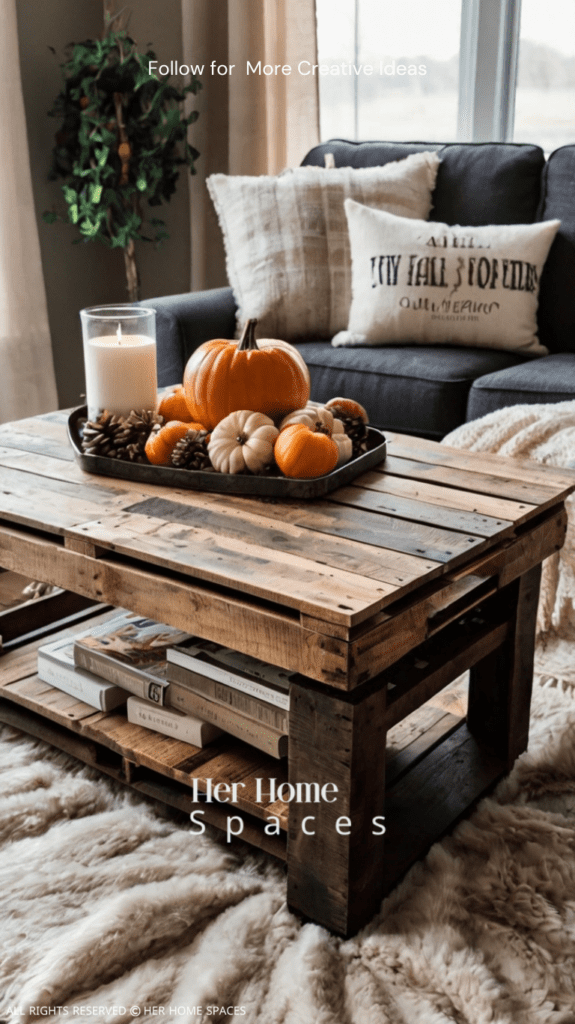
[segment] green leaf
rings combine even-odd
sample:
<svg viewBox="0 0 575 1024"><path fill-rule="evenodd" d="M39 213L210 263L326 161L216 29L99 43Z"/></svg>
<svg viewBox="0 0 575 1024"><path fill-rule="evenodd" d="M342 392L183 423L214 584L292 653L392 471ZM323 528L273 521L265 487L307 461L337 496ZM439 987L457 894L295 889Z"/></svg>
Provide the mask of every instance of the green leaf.
<svg viewBox="0 0 575 1024"><path fill-rule="evenodd" d="M101 148L95 148L95 156L99 167L103 167L107 162L110 150L110 146L104 146Z"/></svg>
<svg viewBox="0 0 575 1024"><path fill-rule="evenodd" d="M69 219L73 224L77 224L79 217L78 208L77 204L73 203L68 208L68 213Z"/></svg>
<svg viewBox="0 0 575 1024"><path fill-rule="evenodd" d="M62 191L67 204L69 205L74 203L78 200L78 195L76 191L72 188L66 185L62 185Z"/></svg>
<svg viewBox="0 0 575 1024"><path fill-rule="evenodd" d="M145 179L146 178L139 177L136 182L136 186L140 192L142 192L146 191L147 187L147 183Z"/></svg>
<svg viewBox="0 0 575 1024"><path fill-rule="evenodd" d="M103 187L100 183L96 185L92 185L90 189L90 201L95 204L99 204L102 196Z"/></svg>

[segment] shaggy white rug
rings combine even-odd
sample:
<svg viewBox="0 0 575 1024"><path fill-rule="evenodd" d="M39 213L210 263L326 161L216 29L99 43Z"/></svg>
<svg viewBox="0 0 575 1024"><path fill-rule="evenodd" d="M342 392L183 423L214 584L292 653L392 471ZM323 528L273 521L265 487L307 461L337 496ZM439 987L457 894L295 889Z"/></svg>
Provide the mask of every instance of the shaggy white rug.
<svg viewBox="0 0 575 1024"><path fill-rule="evenodd" d="M185 823L42 744L4 727L0 747L0 920L0 1017L9 1021L34 1019L50 1013L79 1021L126 1020L154 1015L166 1021L236 1018L254 1024L571 1024L575 1021L575 691L550 669L543 653L533 696L530 747L495 793L409 873L365 931L349 941L338 940L317 925L301 925L286 909L284 872L276 862L237 843L229 847L213 835L193 836ZM550 638L562 617L571 623L569 556L547 576L540 637ZM570 405L567 448L575 437L575 403ZM482 444L478 438L451 435L450 444ZM546 414L551 407L527 407L526 416Z"/></svg>
<svg viewBox="0 0 575 1024"><path fill-rule="evenodd" d="M196 836L161 811L41 743L4 728L0 748L0 806L2 921L0 944L0 1014L5 1020L35 1019L44 1007L58 1008L58 1017L123 1021L153 1008L164 1019L194 1021L215 1006L252 1024L481 1024L566 1024L575 1020L575 701L572 691L546 684L535 688L530 752L519 759L510 778L404 879L366 930L351 941L338 940L317 925L301 925L285 908L285 876L278 863L239 844L229 847L210 836Z"/></svg>

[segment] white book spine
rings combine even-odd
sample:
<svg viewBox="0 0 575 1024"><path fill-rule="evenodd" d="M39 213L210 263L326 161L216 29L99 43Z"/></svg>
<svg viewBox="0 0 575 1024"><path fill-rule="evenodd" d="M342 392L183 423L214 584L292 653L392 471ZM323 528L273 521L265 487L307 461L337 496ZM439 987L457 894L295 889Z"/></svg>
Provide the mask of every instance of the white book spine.
<svg viewBox="0 0 575 1024"><path fill-rule="evenodd" d="M167 652L168 665L171 662L189 670L242 691L285 710L289 710L289 692L284 692L266 687L266 686L244 676L233 673L175 648L170 648Z"/></svg>
<svg viewBox="0 0 575 1024"><path fill-rule="evenodd" d="M200 720L190 715L158 706L138 697L130 696L127 701L127 716L129 722L196 746L201 747L221 734L221 730L212 724Z"/></svg>
<svg viewBox="0 0 575 1024"><path fill-rule="evenodd" d="M66 665L55 661L39 652L38 659L37 673L41 680L70 695L77 698L93 707L104 711L113 709L125 701L127 695L120 694L118 688L107 682L92 678L89 674L77 669L70 670Z"/></svg>

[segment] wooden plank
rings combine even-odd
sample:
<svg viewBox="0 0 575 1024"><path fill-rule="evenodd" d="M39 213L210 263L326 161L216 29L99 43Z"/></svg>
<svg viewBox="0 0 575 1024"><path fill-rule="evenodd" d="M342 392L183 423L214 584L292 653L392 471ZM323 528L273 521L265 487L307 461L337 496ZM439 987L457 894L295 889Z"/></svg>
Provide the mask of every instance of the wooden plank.
<svg viewBox="0 0 575 1024"><path fill-rule="evenodd" d="M168 521L132 511L128 511L103 517L70 529L68 536L78 537L133 558L145 557L152 564L182 572L192 571L195 578L232 586L238 590L320 617L324 620L350 625L370 615L380 607L381 598L395 591L391 585L326 565L284 550L258 543L259 533L252 534L250 542L245 538L214 529Z"/></svg>
<svg viewBox="0 0 575 1024"><path fill-rule="evenodd" d="M45 439L59 444L64 448L70 449L67 433L67 416L65 421L55 419L54 414L50 413L21 419L0 425L0 440L6 435L11 436L18 434L27 437Z"/></svg>
<svg viewBox="0 0 575 1024"><path fill-rule="evenodd" d="M468 511L453 510L447 506L443 506L439 514L437 505L413 498L403 498L389 493L358 486L356 481L356 485L338 489L330 498L336 502L373 511L386 513L400 519L435 526L440 522L442 528L480 537L500 537L513 534L514 522Z"/></svg>
<svg viewBox="0 0 575 1024"><path fill-rule="evenodd" d="M488 651L470 673L468 723L470 732L503 760L510 771L518 755L527 749L533 669L536 618L542 565L537 565L509 586L510 626L508 640L497 656Z"/></svg>
<svg viewBox="0 0 575 1024"><path fill-rule="evenodd" d="M31 581L25 577L15 573L6 571L0 569L0 610L4 611L12 608L27 601L27 597L23 595L23 590Z"/></svg>
<svg viewBox="0 0 575 1024"><path fill-rule="evenodd" d="M57 442L52 441L38 437L32 437L23 433L15 432L10 435L0 435L0 443L3 449L14 449L15 453L24 453L33 452L39 455L45 454L50 456L55 459L59 459L69 464L74 463L74 455L70 448L65 448Z"/></svg>
<svg viewBox="0 0 575 1024"><path fill-rule="evenodd" d="M90 607L92 603L91 599L77 595L67 590L61 590L27 601L23 601L15 607L0 613L0 648L16 638L75 612Z"/></svg>
<svg viewBox="0 0 575 1024"><path fill-rule="evenodd" d="M46 683L36 675L3 685L0 690L2 696L36 711L40 706L46 715L56 721L79 721L88 717L93 717L95 713L94 707Z"/></svg>
<svg viewBox="0 0 575 1024"><path fill-rule="evenodd" d="M170 498L152 498L126 508L126 512L137 513L188 526L217 532L227 539L233 538L247 545L266 545L269 549L298 555L324 565L355 573L363 577L389 583L389 592L408 575L411 579L430 568L434 568L434 563L415 557L411 560L405 559L400 577L398 570L390 572L380 548L350 541L343 538L328 536L313 529L312 516L308 527L286 521L281 516L269 514L270 505L244 499L238 504L232 504L220 495L194 494L192 501L171 500L178 495L170 491ZM291 504L287 507L293 512L295 508Z"/></svg>
<svg viewBox="0 0 575 1024"><path fill-rule="evenodd" d="M295 501L288 502L277 499L268 499L233 496L229 495L223 501L226 509L243 517L249 515L261 516L274 523L275 528L298 536L304 532L310 536L318 558L330 565L333 559L344 568L403 587L408 586L425 574L442 572L442 565L434 560L399 552L382 546L378 537L372 545L364 538L358 541L350 540L341 533L330 533L329 525L333 511L331 507L324 508L321 502L302 504ZM194 505L210 509L216 507L221 508L222 496L198 494L194 496ZM182 492L170 492L170 500L188 502L187 496ZM221 505L213 506L217 500Z"/></svg>
<svg viewBox="0 0 575 1024"><path fill-rule="evenodd" d="M504 541L499 548L475 561L470 562L464 569L454 569L447 574L450 580L456 581L466 574L486 578L496 575L498 579L498 586L503 587L552 554L560 550L564 542L567 525L567 514L563 506L551 510L526 532L521 534L514 542Z"/></svg>
<svg viewBox="0 0 575 1024"><path fill-rule="evenodd" d="M286 510L288 521L297 526L338 537L342 536L376 548L385 547L401 553L437 562L445 562L462 551L466 556L471 547L481 545L481 539L450 530L407 522L382 514L373 515L361 509L341 506L327 500L310 503L304 508L288 506ZM212 520L213 513L211 508L207 515L198 515L193 507L196 498L185 511L179 511L174 503L171 513L169 507L172 503L167 500L160 503L161 517L166 518L170 513L176 521L197 522L201 525ZM133 516L139 513L154 516L158 507L158 502L146 501L129 507L126 512ZM227 526L225 519L221 526ZM91 523L85 527L91 529Z"/></svg>
<svg viewBox="0 0 575 1024"><path fill-rule="evenodd" d="M475 547L488 546L488 541L449 530L444 530L439 526L434 527L396 519L383 513L375 513L325 500L311 504L305 511L292 511L288 520L301 526L307 525L317 531L396 551L402 554L414 555L440 563L468 557L468 552Z"/></svg>
<svg viewBox="0 0 575 1024"><path fill-rule="evenodd" d="M388 455L384 465L386 473L410 479L436 483L481 494L500 497L540 507L538 511L555 504L570 493L571 488L562 486L560 490L551 486L527 483L513 478L512 474L513 468L509 466L509 474L508 478L491 475L471 469L460 469L449 466L436 465L430 461L419 461L411 458Z"/></svg>
<svg viewBox="0 0 575 1024"><path fill-rule="evenodd" d="M415 767L428 753L432 749L444 740L460 726L463 716L456 715L437 708L429 708L426 729L409 744L396 751L386 762L386 780L388 787L397 781ZM390 738L389 732L387 744L389 752Z"/></svg>
<svg viewBox="0 0 575 1024"><path fill-rule="evenodd" d="M45 531L62 534L65 529L98 516L104 506L109 511L123 508L133 496L127 498L123 492L88 482L84 478L79 482L60 481L45 477L38 479L35 475L15 469L3 467L0 488L0 517Z"/></svg>
<svg viewBox="0 0 575 1024"><path fill-rule="evenodd" d="M297 619L265 605L260 605L182 578L123 563L109 564L101 559L92 559L68 550L44 538L6 527L0 533L0 560L8 569L18 565L37 579L52 580L58 585L92 598L153 618L160 614L166 623L199 635L274 664L344 689L348 686L348 646L344 641L302 629Z"/></svg>
<svg viewBox="0 0 575 1024"><path fill-rule="evenodd" d="M525 458L518 458L483 452L464 450L427 440L423 438L386 432L386 438L393 455L430 462L443 466L449 466L460 469L474 469L507 479L510 475L514 478L524 482L558 489L565 488L575 489L575 472Z"/></svg>
<svg viewBox="0 0 575 1024"><path fill-rule="evenodd" d="M505 763L477 742L463 723L444 742L434 749L409 772L387 791L385 811L387 828L384 871L384 892L389 892L415 861L422 857L432 844L440 839L505 772Z"/></svg>
<svg viewBox="0 0 575 1024"><path fill-rule="evenodd" d="M8 449L0 443L0 465L28 473L40 478L46 477L58 481L80 484L96 489L96 493L100 494L104 503L106 493L124 494L132 497L132 501L151 495L166 496L166 485L143 483L133 480L104 476L91 475L83 472L75 460L71 462L50 455L44 451L39 454L20 449ZM42 487L41 480L37 486Z"/></svg>
<svg viewBox="0 0 575 1024"><path fill-rule="evenodd" d="M329 792L329 802L291 804L288 837L288 906L340 934L349 935L369 920L381 897L384 853L383 836L373 834L372 818L383 814L385 759L385 734L382 727L386 691L380 691L356 703L335 698L325 692L293 684L290 688L290 744L289 771L291 784L314 781L321 787L329 783L338 788Z"/></svg>
<svg viewBox="0 0 575 1024"><path fill-rule="evenodd" d="M385 462L381 471L375 470L363 474L354 481L352 486L367 488L391 495L422 501L429 505L438 506L442 509L454 509L497 518L500 517L517 525L524 522L534 514L537 506L457 489L456 487L446 487L436 484L393 475L385 471Z"/></svg>

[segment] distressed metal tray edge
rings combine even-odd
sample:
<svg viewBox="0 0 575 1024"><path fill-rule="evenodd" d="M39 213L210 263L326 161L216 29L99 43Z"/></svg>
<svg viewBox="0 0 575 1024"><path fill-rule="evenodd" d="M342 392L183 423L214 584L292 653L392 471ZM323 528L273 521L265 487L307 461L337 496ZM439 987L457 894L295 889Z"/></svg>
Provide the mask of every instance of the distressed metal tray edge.
<svg viewBox="0 0 575 1024"><path fill-rule="evenodd" d="M283 477L257 476L238 474L234 475L126 462L84 453L81 448L81 427L87 416L87 410L84 405L73 410L68 419L68 436L76 459L82 469L89 473L182 489L254 496L311 499L321 497L340 487L348 484L358 476L382 462L386 456L387 442L382 432L372 427L368 428L368 449L364 454L326 475L308 480Z"/></svg>

